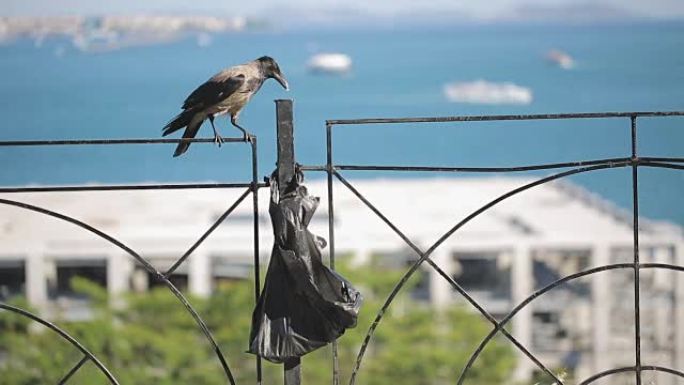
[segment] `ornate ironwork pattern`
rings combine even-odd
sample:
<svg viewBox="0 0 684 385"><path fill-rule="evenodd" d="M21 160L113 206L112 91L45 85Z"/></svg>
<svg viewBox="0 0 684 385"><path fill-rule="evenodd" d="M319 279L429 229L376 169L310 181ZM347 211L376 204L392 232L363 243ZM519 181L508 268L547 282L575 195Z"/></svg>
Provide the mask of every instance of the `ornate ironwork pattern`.
<svg viewBox="0 0 684 385"><path fill-rule="evenodd" d="M488 343L499 333L509 340L542 371L560 385L565 383L526 347L504 328L517 313L537 298L558 286L575 279L610 270L631 270L634 278L634 315L635 328L634 341L635 365L602 371L584 380L580 384L590 384L602 378L619 373L634 372L636 385L641 385L643 371L660 371L684 378L684 372L673 368L649 365L641 361L641 328L639 286L640 272L644 269L665 269L684 272L684 266L662 263L641 263L639 257L639 214L638 180L639 168L646 167L684 170L684 158L664 157L639 157L637 149L637 122L638 118L655 117L684 116L684 111L672 112L628 112L569 114L430 117L422 118L332 120L326 121L326 163L322 165L302 165L301 170L327 173L327 186L330 265L335 266L335 224L334 182L338 181L374 213L415 252L418 258L407 270L391 291L369 328L357 355L349 383L355 385L360 372L365 354L387 310L409 279L424 262L443 278L492 325L492 329L472 353L467 363L456 379L457 384L463 384L470 369ZM633 258L631 263L615 263L596 267L563 277L534 292L516 306L500 321L495 318L448 274L429 257L449 238L475 218L503 201L540 185L569 176L612 168L631 168L633 211L632 223L633 237ZM560 119L629 119L630 127L631 153L623 157L505 167L444 167L335 164L333 160L333 130L335 126L384 124L405 124L490 121L558 120ZM422 249L405 234L343 176L341 172L362 170L403 172L508 173L544 170L558 170L558 172L518 187L499 196L459 220L427 249ZM251 149L252 180L244 183L166 184L140 184L84 186L78 185L47 187L0 187L0 193L136 190L209 189L244 189L243 193L225 211L176 261L167 271L161 272L134 250L115 238L91 225L64 214L15 200L0 198L0 203L43 214L72 224L99 237L123 250L170 290L194 320L212 347L230 384L234 385L235 381L227 360L201 316L169 279L170 275L190 257L195 249L251 194L252 200L254 259L254 293L257 300L260 294L259 223L258 190L268 185L258 180L257 137L251 136L248 141L241 138L224 138L224 143L249 144ZM83 353L83 358L72 367L58 383L63 384L87 362L92 361L111 384L118 384L115 375L116 370L111 371L83 346L58 326L22 309L0 302L0 309L16 313L39 323L55 332ZM141 145L189 141L195 143L213 143L213 139L199 139L42 140L20 141L0 141L0 147L32 146ZM339 366L336 344L333 344L333 385L339 385ZM261 360L256 358L257 383L261 383Z"/></svg>
<svg viewBox="0 0 684 385"><path fill-rule="evenodd" d="M124 251L139 263L157 280L161 282L174 294L185 309L191 315L211 346L230 384L235 385L235 380L224 354L203 319L180 291L169 279L172 273L188 259L194 251L249 195L253 196L252 206L254 254L255 298L259 297L260 284L259 241L258 190L268 185L258 182L257 139L254 135L247 140L240 138L224 138L224 143L245 143L250 145L251 153L252 181L244 183L165 184L145 184L82 186L24 187L0 188L0 193L92 191L133 190L190 189L220 189L229 188L246 190L216 220L180 258L165 272L159 271L137 252L119 240L95 227L70 216L30 204L8 199L0 198L0 204L12 206L39 213L68 222L96 235ZM25 146L120 145L191 142L196 143L213 143L213 139L134 139L112 140L57 140L35 141L0 141L0 147ZM88 361L92 361L113 385L119 384L114 375L91 353L76 340L54 324L26 311L0 302L0 308L29 318L51 329L68 341L83 353L84 357L72 367L58 383L63 384ZM256 361L258 382L261 383L261 363L258 357Z"/></svg>
<svg viewBox="0 0 684 385"><path fill-rule="evenodd" d="M509 340L543 372L560 385L565 383L503 327L520 311L541 295L562 284L575 279L607 270L628 269L633 271L634 283L634 317L635 329L634 340L635 362L633 366L603 371L585 380L581 384L589 384L601 378L617 373L634 372L636 384L642 385L642 371L662 371L684 378L684 373L675 369L643 364L641 360L641 327L639 290L641 269L666 269L684 272L684 267L672 264L654 263L641 263L639 257L639 222L638 171L639 167L666 168L678 170L684 169L684 158L660 157L639 157L637 150L637 119L641 117L661 117L684 116L682 111L667 112L623 112L517 115L467 116L408 118L387 118L330 120L326 121L327 161L325 165L302 166L303 170L327 172L329 219L330 263L334 266L335 248L333 180L337 180L347 188L400 237L419 257L409 268L390 293L375 317L359 350L349 383L355 385L366 352L377 328L381 324L384 315L396 296L419 267L425 262L443 278L494 327L480 343L457 378L457 385L463 384L472 365L490 340L499 332ZM632 200L633 262L604 265L561 278L531 294L499 322L448 274L430 259L431 254L451 236L476 217L503 201L537 186L573 175L611 168L632 168ZM616 158L581 160L573 162L552 163L507 167L449 167L362 165L335 164L333 160L333 129L336 126L390 124L504 121L558 120L563 119L620 119L629 119L631 152L628 156ZM341 175L341 171L389 171L404 172L409 171L471 173L512 173L516 172L566 169L524 185L499 196L460 220L426 250L421 249L345 178ZM339 384L338 362L335 345L333 348L333 384Z"/></svg>

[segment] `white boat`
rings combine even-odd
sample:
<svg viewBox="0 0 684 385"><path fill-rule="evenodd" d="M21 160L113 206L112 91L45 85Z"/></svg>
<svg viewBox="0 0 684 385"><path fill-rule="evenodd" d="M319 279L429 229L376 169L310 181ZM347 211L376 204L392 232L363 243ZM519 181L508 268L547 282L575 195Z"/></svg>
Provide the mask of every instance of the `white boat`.
<svg viewBox="0 0 684 385"><path fill-rule="evenodd" d="M573 68L575 64L574 59L570 55L560 50L554 49L549 51L548 51L545 57L547 61L558 66L563 69L569 69Z"/></svg>
<svg viewBox="0 0 684 385"><path fill-rule="evenodd" d="M475 80L477 81L448 83L444 87L444 94L449 101L462 103L483 104L516 104L523 105L530 104L533 99L533 94L531 89L508 82L500 83L495 83L482 80Z"/></svg>
<svg viewBox="0 0 684 385"><path fill-rule="evenodd" d="M352 67L352 60L348 55L340 53L321 53L312 56L307 63L307 66L310 71L317 73L327 73L340 74L349 72Z"/></svg>

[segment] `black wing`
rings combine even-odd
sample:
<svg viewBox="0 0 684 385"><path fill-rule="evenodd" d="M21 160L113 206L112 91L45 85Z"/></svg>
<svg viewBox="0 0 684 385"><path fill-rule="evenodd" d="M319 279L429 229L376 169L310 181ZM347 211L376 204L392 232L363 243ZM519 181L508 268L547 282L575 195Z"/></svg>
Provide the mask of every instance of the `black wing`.
<svg viewBox="0 0 684 385"><path fill-rule="evenodd" d="M184 102L182 108L185 109L204 108L215 104L223 100L239 89L245 83L245 76L241 74L229 77L223 80L220 80L215 77L200 85L197 89L192 92Z"/></svg>

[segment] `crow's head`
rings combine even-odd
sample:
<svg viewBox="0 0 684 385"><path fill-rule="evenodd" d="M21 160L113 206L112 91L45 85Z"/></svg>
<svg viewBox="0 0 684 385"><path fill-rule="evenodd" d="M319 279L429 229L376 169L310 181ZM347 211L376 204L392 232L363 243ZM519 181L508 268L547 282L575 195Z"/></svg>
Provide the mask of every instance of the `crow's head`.
<svg viewBox="0 0 684 385"><path fill-rule="evenodd" d="M287 81L283 75L276 61L272 58L268 56L263 56L257 59L257 61L261 66L264 74L267 78L273 78L281 84L284 89L288 90L289 86Z"/></svg>

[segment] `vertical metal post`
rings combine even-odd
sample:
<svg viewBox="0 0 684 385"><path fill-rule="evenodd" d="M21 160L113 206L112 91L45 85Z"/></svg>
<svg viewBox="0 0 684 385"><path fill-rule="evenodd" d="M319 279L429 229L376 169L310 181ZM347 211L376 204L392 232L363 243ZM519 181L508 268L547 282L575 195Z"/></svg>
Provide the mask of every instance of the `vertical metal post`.
<svg viewBox="0 0 684 385"><path fill-rule="evenodd" d="M259 228L260 222L258 200L258 165L257 136L251 136L250 138L252 163L252 184L253 206L253 229L254 265L255 283L254 287L255 297L255 303L258 303L260 295L260 288L261 284L260 279L260 265ZM257 385L262 385L262 368L261 357L256 356L256 363Z"/></svg>
<svg viewBox="0 0 684 385"><path fill-rule="evenodd" d="M631 115L631 145L632 177L633 209L633 249L634 257L633 261L634 267L634 280L635 334L635 363L636 385L641 385L642 381L641 376L642 369L641 360L640 306L640 267L639 244L639 220L638 183L638 166L637 143L637 132L636 115Z"/></svg>
<svg viewBox="0 0 684 385"><path fill-rule="evenodd" d="M332 125L328 123L326 126L326 145L327 151L326 160L327 182L328 203L329 247L329 256L330 260L329 262L332 269L335 269L335 243L334 220L334 211L333 188L333 176L334 168L332 158Z"/></svg>
<svg viewBox="0 0 684 385"><path fill-rule="evenodd" d="M289 99L280 99L275 101L276 105L277 133L277 163L279 190L281 196L293 179L295 172L293 125L293 102Z"/></svg>
<svg viewBox="0 0 684 385"><path fill-rule="evenodd" d="M295 175L294 139L293 114L293 102L289 99L280 99L275 101L276 105L277 135L277 172L280 196L282 197L287 190ZM300 385L301 381L301 373L300 358L296 358L288 360L284 364L284 385Z"/></svg>
<svg viewBox="0 0 684 385"><path fill-rule="evenodd" d="M328 203L329 249L329 262L331 269L335 270L335 247L334 216L333 182L333 172L334 170L332 158L332 125L328 122L326 125L326 160L327 182ZM333 341L331 349L332 349L333 363L333 385L339 385L339 373L338 350L337 341Z"/></svg>

